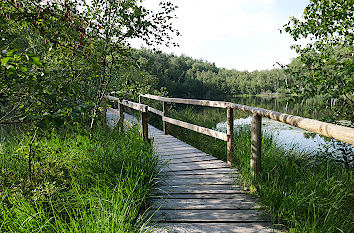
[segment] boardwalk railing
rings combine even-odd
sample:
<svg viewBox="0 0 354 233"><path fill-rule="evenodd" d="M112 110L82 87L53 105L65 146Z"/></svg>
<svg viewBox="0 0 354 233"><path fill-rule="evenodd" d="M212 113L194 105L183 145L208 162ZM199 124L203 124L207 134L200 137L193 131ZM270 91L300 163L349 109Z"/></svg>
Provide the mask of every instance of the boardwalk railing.
<svg viewBox="0 0 354 233"><path fill-rule="evenodd" d="M261 146L262 136L261 132L262 116L273 120L291 125L302 129L354 145L354 128L346 127L292 115L282 113L270 110L232 103L231 102L203 100L175 98L169 98L146 94L139 95L139 103L124 100L111 96L106 96L106 99L118 103L118 111L111 108L107 109L119 115L122 122L124 121L123 106L126 106L141 112L141 116L142 134L145 141L148 141L148 112L162 116L163 126L163 132L168 135L167 125L172 124L210 136L227 142L227 164L231 165L231 156L233 149L233 111L234 109L253 114L251 126L251 176L252 184L256 184L258 175L261 169ZM227 132L225 133L189 123L168 117L167 103L173 103L223 108L227 108ZM162 111L143 104L143 98L161 101L163 107Z"/></svg>

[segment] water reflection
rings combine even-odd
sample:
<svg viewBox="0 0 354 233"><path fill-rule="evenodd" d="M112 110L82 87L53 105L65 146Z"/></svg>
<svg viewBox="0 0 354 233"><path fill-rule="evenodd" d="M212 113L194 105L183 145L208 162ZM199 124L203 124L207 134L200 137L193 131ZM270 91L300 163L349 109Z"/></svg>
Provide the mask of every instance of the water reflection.
<svg viewBox="0 0 354 233"><path fill-rule="evenodd" d="M265 133L271 133L280 144L289 149L297 148L301 151L311 152L315 152L320 151L324 144L328 144L332 139L310 132L304 130L290 125L265 118L262 118L262 131ZM251 124L252 117L250 115L249 117L236 119L234 121L234 126L235 130L243 126ZM216 125L216 129L225 133L227 125L226 122L221 122ZM334 152L334 147L331 147L328 152Z"/></svg>

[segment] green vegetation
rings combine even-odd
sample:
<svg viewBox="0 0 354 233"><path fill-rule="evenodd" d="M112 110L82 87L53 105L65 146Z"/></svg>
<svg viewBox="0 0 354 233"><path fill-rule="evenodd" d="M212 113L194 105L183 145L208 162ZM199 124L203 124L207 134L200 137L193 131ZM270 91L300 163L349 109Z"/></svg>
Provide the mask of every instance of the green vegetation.
<svg viewBox="0 0 354 233"><path fill-rule="evenodd" d="M296 150L287 150L278 145L272 134L264 134L262 142L262 170L257 193L276 224L286 228L291 232L350 232L354 230L352 222L354 217L353 204L354 188L352 167L344 168L333 160L327 155L315 157L305 153L301 153ZM204 151L226 161L226 143L219 140L171 125L169 125L170 132L175 136ZM245 186L249 186L250 180L249 176L250 166L250 127L245 127L235 128L235 142L233 158L233 164L239 171L242 176L242 181ZM196 111L191 108L184 111L173 112L173 116L182 120L210 128L214 127L216 122L225 121L222 116L226 116L225 111L221 114L217 111L207 109Z"/></svg>
<svg viewBox="0 0 354 233"><path fill-rule="evenodd" d="M32 153L34 153L33 178L29 181L26 158L30 152L29 143L32 138L15 130L11 130L11 136L2 131L0 145L0 232L136 232L143 224L140 218L139 211L143 204L145 199L149 197L158 168L157 159L150 146L143 142L137 130L125 132L117 130L111 130L105 127L96 127L93 138L89 138L90 132L89 128L67 126L63 129L47 133L44 137L36 138L32 145Z"/></svg>
<svg viewBox="0 0 354 233"><path fill-rule="evenodd" d="M281 69L276 69L250 72L244 71L230 70L216 67L214 63L201 60L197 60L183 55L182 56L168 55L160 52L158 53L143 49L134 51L137 61L142 70L147 72L158 79L152 86L156 89L164 87L170 96L186 98L213 99L225 100L240 94L251 94L272 93L276 92L281 93L288 93L287 89L291 83L291 78Z"/></svg>
<svg viewBox="0 0 354 233"><path fill-rule="evenodd" d="M344 117L354 123L354 115L352 110L354 107L354 90L353 67L353 33L354 23L353 19L354 13L354 0L349 0L345 1L341 0L335 0L331 1L323 0L311 0L309 4L304 10L302 18L291 17L289 22L283 26L283 30L291 35L296 42L306 37L308 42L293 45L293 49L299 54L299 57L286 67L285 71L293 78L292 92L297 94L298 98L305 99L318 95L323 95L325 100L323 105L317 106L320 108L332 108L334 112L333 117L329 120L337 121ZM333 107L329 102L333 100L339 100L339 103Z"/></svg>

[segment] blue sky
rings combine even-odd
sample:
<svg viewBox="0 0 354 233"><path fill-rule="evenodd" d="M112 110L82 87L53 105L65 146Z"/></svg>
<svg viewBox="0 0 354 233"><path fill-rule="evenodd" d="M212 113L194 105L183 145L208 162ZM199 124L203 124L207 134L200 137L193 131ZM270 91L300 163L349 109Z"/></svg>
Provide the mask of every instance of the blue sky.
<svg viewBox="0 0 354 233"><path fill-rule="evenodd" d="M288 47L294 43L289 35L278 33L281 26L287 22L290 16L300 17L309 0L169 0L179 7L175 12L178 18L174 20L174 26L180 31L182 35L174 40L181 45L177 48L160 48L163 52L172 53L179 55L184 54L193 58L206 60L210 62L215 62L216 66L232 69L253 71L254 70L272 69L274 64L278 62L286 64L297 54ZM157 0L146 0L144 4L149 8L156 8Z"/></svg>

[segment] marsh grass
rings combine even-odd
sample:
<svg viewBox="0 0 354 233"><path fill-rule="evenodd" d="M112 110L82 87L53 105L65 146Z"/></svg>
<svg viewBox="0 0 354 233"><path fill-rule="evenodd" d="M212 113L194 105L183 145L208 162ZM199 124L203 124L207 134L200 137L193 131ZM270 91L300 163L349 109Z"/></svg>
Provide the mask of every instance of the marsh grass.
<svg viewBox="0 0 354 233"><path fill-rule="evenodd" d="M142 228L143 224L139 211L150 194L158 168L158 161L150 146L143 142L137 129L125 132L118 131L99 126L95 131L92 138L89 137L89 132L86 128L69 126L57 132L48 132L35 142L34 175L32 182L28 180L27 158L29 136L22 135L18 132L1 138L0 185L0 232L135 232Z"/></svg>
<svg viewBox="0 0 354 233"><path fill-rule="evenodd" d="M276 138L269 132L262 137L262 169L257 194L272 217L274 224L284 227L290 232L353 232L354 206L354 194L353 170L344 167L332 160L330 155L324 155L318 157L293 149L286 149L277 143ZM169 126L171 134L196 147L225 161L226 157L226 146L225 142L175 126ZM243 185L248 186L250 181L249 173L250 167L250 127L235 128L233 163L242 176ZM174 117L195 124L211 128L219 121L218 117L207 112L197 113L190 109L183 111L174 112Z"/></svg>

